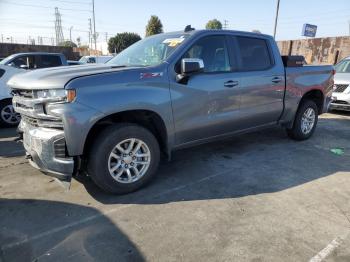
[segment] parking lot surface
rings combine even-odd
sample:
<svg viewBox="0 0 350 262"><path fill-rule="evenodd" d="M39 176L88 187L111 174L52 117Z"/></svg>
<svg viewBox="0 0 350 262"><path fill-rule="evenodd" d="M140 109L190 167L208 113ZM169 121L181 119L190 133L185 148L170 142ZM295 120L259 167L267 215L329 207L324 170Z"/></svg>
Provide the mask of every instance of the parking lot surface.
<svg viewBox="0 0 350 262"><path fill-rule="evenodd" d="M171 162L162 162L157 179L146 188L132 194L121 196L106 195L96 188L88 178L74 180L68 193L51 178L44 175L30 166L25 159L22 146L14 141L15 129L0 129L0 261L304 261L350 261L350 114L323 114L313 137L309 141L296 142L287 138L283 129L276 128L236 137L230 139L176 152ZM334 154L331 149L340 149L344 154Z"/></svg>

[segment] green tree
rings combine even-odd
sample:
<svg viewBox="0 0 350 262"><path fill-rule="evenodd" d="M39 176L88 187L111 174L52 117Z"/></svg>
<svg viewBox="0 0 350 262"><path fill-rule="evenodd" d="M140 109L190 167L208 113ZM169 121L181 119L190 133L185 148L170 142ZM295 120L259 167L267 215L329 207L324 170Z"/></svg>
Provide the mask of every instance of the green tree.
<svg viewBox="0 0 350 262"><path fill-rule="evenodd" d="M160 19L156 16L154 15L152 15L146 27L146 37L157 34L162 33L163 33L163 26Z"/></svg>
<svg viewBox="0 0 350 262"><path fill-rule="evenodd" d="M110 53L119 53L131 45L140 40L141 40L141 37L137 34L135 33L126 32L122 33L119 33L115 36L109 39L108 44L108 49Z"/></svg>
<svg viewBox="0 0 350 262"><path fill-rule="evenodd" d="M208 21L208 23L206 25L206 29L222 29L222 24L219 20L215 19Z"/></svg>
<svg viewBox="0 0 350 262"><path fill-rule="evenodd" d="M59 42L59 46L68 47L77 47L77 45L73 42L69 40L65 40L67 41L64 41L60 43Z"/></svg>

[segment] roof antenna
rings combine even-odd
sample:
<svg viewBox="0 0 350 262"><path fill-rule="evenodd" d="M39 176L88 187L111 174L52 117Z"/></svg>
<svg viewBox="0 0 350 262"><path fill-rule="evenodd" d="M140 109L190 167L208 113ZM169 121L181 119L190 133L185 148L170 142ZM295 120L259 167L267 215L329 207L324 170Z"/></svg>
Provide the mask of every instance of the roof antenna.
<svg viewBox="0 0 350 262"><path fill-rule="evenodd" d="M187 25L184 30L184 32L187 32L195 30L195 28L192 28L191 25Z"/></svg>

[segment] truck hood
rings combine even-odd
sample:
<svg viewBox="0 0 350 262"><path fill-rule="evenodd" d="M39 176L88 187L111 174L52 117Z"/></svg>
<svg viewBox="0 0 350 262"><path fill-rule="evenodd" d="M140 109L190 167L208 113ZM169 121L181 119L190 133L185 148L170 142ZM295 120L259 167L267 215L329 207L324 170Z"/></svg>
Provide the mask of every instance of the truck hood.
<svg viewBox="0 0 350 262"><path fill-rule="evenodd" d="M111 72L115 72L125 70L135 69L135 67L121 67L103 64L97 64L93 65L64 66L60 67L41 69L35 70L21 74L16 75L11 78L7 83L11 88L22 89L29 89L33 90L40 89L57 89L64 88L67 83L71 80L75 78L96 74L106 73Z"/></svg>
<svg viewBox="0 0 350 262"><path fill-rule="evenodd" d="M350 84L350 73L336 73L334 77L335 84Z"/></svg>

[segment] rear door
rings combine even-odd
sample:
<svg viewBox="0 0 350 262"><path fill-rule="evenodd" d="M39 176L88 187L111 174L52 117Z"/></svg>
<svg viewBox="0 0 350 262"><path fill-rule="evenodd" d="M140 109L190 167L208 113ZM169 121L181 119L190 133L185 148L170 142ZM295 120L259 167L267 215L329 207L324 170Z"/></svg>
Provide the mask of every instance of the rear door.
<svg viewBox="0 0 350 262"><path fill-rule="evenodd" d="M236 47L235 57L238 63L238 70L240 73L240 93L241 99L240 103L241 129L251 128L272 123L277 121L282 113L285 83L284 74L284 68L280 61L275 61L274 57L280 53L274 53L269 39L264 37L238 36L238 35L233 38Z"/></svg>
<svg viewBox="0 0 350 262"><path fill-rule="evenodd" d="M61 57L57 55L38 55L36 56L37 64L37 68L44 68L61 66L62 64Z"/></svg>

